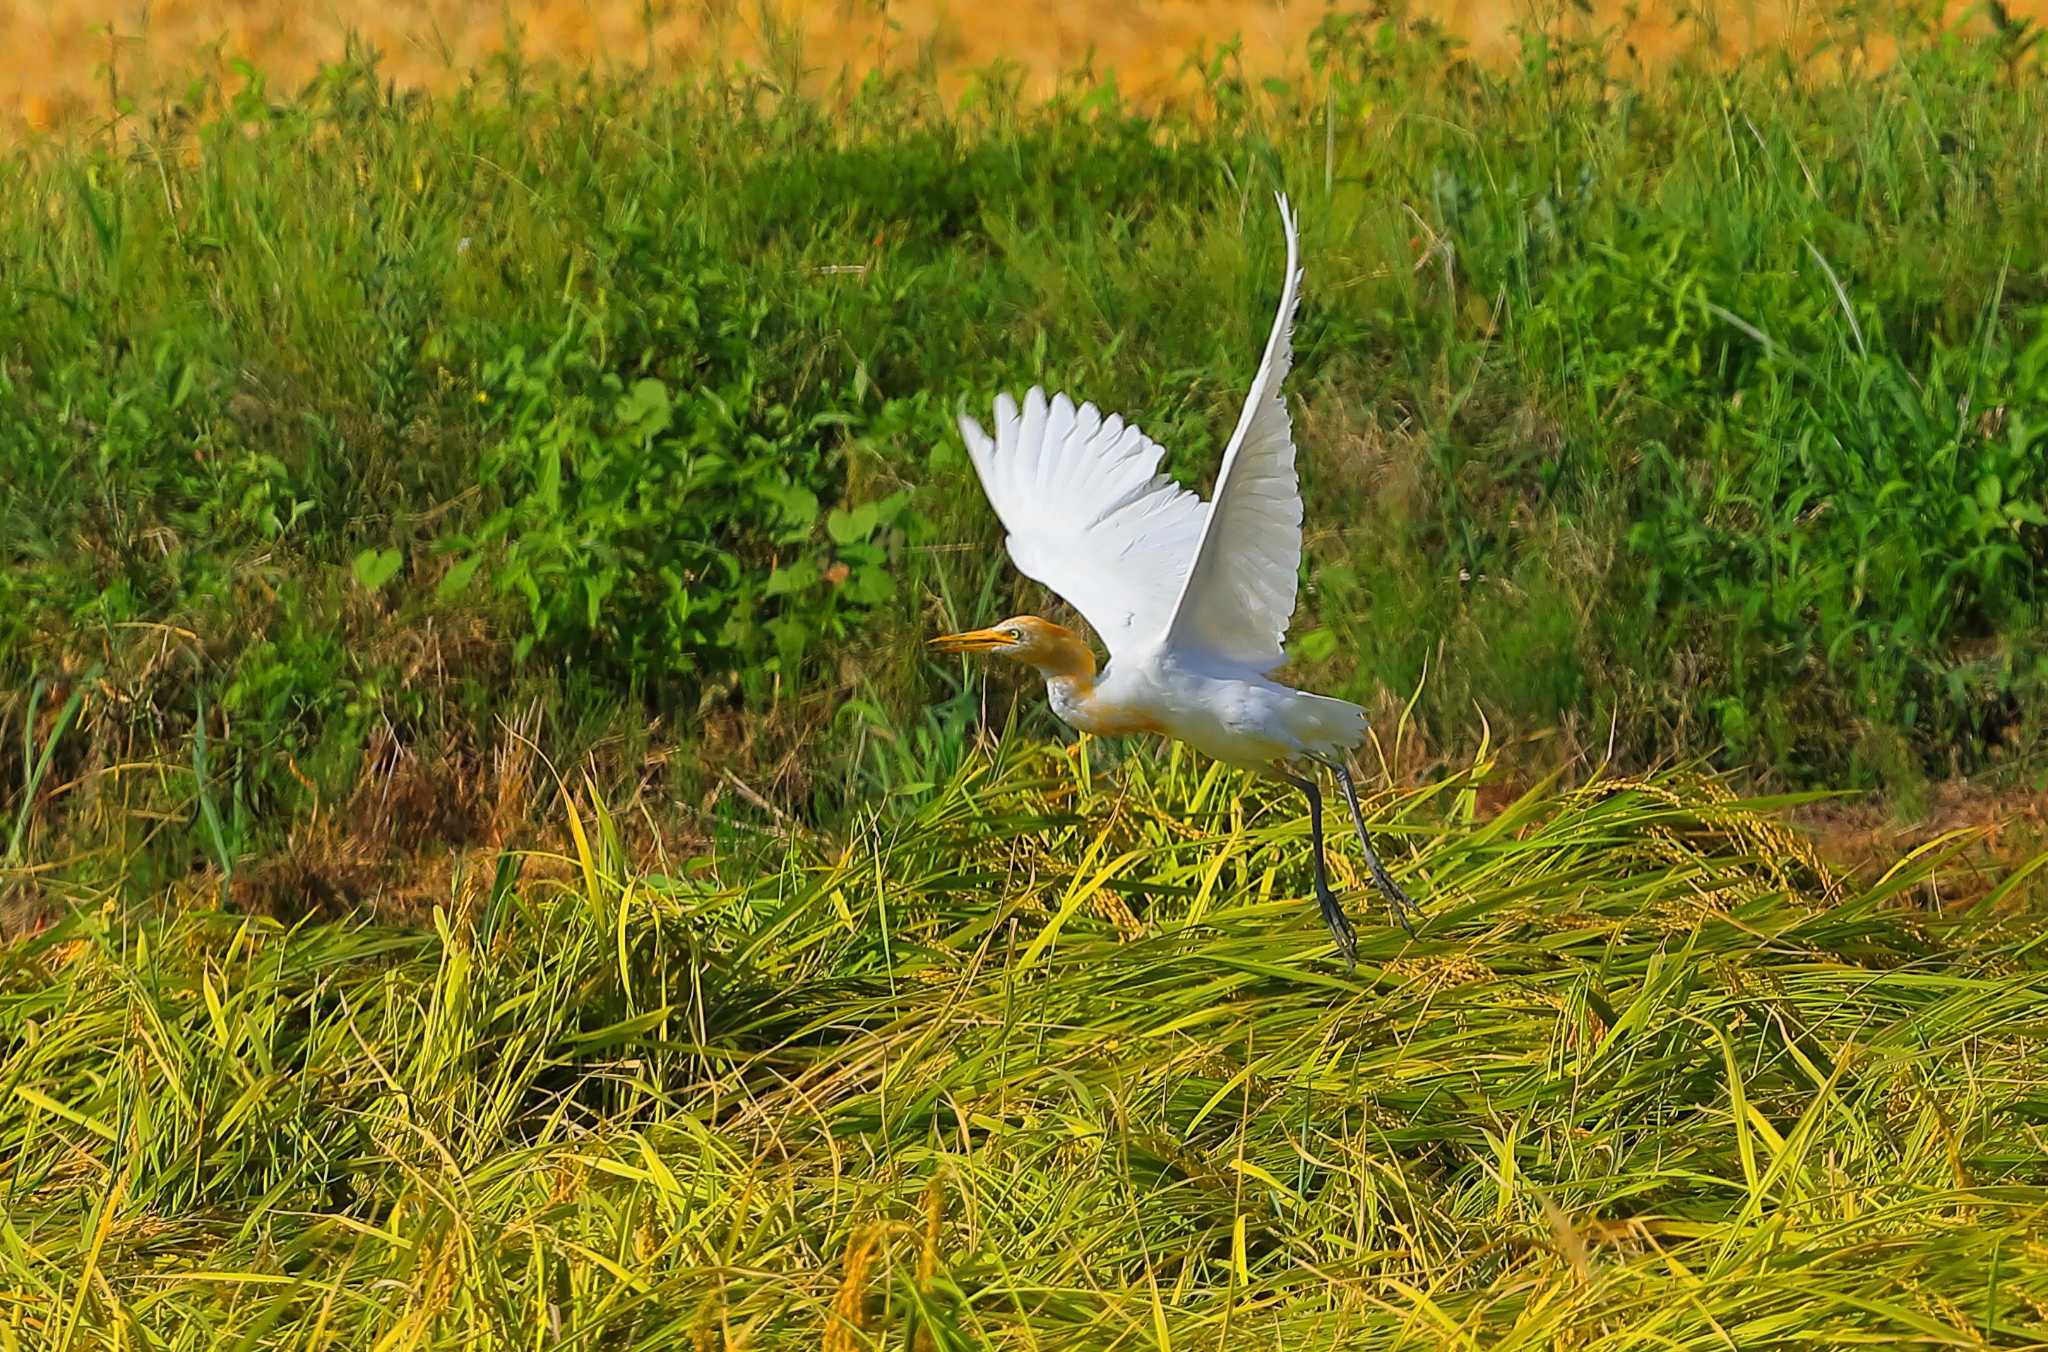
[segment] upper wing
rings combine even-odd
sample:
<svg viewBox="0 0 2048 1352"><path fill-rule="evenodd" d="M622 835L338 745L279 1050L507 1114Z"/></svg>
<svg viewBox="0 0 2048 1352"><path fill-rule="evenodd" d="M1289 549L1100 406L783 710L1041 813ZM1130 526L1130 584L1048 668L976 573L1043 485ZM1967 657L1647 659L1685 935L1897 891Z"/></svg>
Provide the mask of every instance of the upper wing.
<svg viewBox="0 0 2048 1352"><path fill-rule="evenodd" d="M1022 410L1006 395L997 396L994 439L970 417L958 422L987 496L1008 532L1007 547L1018 569L1065 598L1090 622L1113 656L1147 646L1163 633L1196 550L1207 509L1199 498L1157 471L1164 450L1114 414L1106 419L1089 403L1076 408L1064 393L1049 400L1036 386L1027 393Z"/></svg>
<svg viewBox="0 0 2048 1352"><path fill-rule="evenodd" d="M1302 511L1289 418L1281 388L1293 360L1290 335L1300 281L1295 220L1284 194L1277 198L1286 234L1287 270L1280 306L1261 363L1225 455L1201 540L1167 634L1168 643L1201 651L1263 674L1285 661L1283 641L1294 605L1301 554Z"/></svg>

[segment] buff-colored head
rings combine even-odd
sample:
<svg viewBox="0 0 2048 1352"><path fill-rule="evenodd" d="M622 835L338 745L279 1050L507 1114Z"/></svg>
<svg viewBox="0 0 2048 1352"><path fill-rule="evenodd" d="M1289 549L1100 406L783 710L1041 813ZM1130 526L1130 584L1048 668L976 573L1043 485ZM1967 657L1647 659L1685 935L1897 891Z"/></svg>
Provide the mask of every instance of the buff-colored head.
<svg viewBox="0 0 2048 1352"><path fill-rule="evenodd" d="M929 646L944 653L978 652L1006 656L1052 674L1084 669L1092 674L1094 663L1092 653L1073 631L1039 617L1025 615L1012 617L989 628L939 636L929 641Z"/></svg>

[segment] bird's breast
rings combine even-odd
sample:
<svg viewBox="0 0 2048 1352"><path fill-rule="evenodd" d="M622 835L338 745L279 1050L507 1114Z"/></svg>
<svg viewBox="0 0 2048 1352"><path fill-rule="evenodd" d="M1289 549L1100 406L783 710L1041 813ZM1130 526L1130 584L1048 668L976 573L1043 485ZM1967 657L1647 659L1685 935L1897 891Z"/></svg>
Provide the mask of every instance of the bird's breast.
<svg viewBox="0 0 2048 1352"><path fill-rule="evenodd" d="M1122 736L1144 734L1167 734L1167 729L1155 713L1135 705L1120 705L1098 700L1081 704L1076 711L1078 717L1068 717L1066 721L1083 731L1102 736Z"/></svg>
<svg viewBox="0 0 2048 1352"><path fill-rule="evenodd" d="M1055 714L1070 726L1093 735L1120 736L1143 734L1167 735L1169 731L1162 719L1162 711L1141 696L1118 695L1098 687L1083 687L1077 682L1066 680L1048 681L1049 699Z"/></svg>

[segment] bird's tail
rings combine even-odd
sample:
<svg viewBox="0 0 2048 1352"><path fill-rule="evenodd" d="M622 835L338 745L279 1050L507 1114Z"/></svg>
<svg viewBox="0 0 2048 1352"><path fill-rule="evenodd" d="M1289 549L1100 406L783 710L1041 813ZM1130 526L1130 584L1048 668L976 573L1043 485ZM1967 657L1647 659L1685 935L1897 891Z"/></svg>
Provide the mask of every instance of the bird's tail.
<svg viewBox="0 0 2048 1352"><path fill-rule="evenodd" d="M1287 728L1306 754L1326 760L1339 758L1363 744L1367 729L1367 717L1364 709L1354 704L1330 697L1298 692L1287 704Z"/></svg>

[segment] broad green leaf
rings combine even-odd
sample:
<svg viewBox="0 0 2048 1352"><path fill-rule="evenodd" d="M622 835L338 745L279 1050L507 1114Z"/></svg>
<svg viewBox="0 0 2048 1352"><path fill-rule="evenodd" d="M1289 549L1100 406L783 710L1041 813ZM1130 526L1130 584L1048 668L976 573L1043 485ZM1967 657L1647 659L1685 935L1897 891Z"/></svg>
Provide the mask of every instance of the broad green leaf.
<svg viewBox="0 0 2048 1352"><path fill-rule="evenodd" d="M820 572L815 562L803 559L773 570L763 589L763 593L768 596L780 596L800 591L813 585L819 580Z"/></svg>
<svg viewBox="0 0 2048 1352"><path fill-rule="evenodd" d="M367 590L374 592L380 590L396 576L403 563L401 552L396 548L374 549L364 549L354 559L352 568L356 581Z"/></svg>
<svg viewBox="0 0 2048 1352"><path fill-rule="evenodd" d="M851 509L836 508L827 516L827 532L835 543L845 544L866 540L879 522L880 510L875 503L866 503Z"/></svg>
<svg viewBox="0 0 2048 1352"><path fill-rule="evenodd" d="M465 590L482 562L481 555L476 555L456 563L442 578L436 588L436 598L445 602Z"/></svg>

